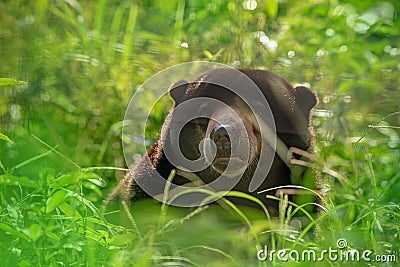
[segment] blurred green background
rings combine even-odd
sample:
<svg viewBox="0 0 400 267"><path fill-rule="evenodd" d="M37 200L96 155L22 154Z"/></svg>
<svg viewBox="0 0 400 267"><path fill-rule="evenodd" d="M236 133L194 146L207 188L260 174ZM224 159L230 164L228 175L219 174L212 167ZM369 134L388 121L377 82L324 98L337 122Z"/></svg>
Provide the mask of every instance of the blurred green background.
<svg viewBox="0 0 400 267"><path fill-rule="evenodd" d="M323 178L329 190L332 213L324 218L328 232L319 243L298 238L294 244L301 247L334 245L338 237L347 237L352 247L370 249L379 254L399 254L400 129L400 38L399 1L282 0L206 1L202 0L94 1L59 0L17 1L0 1L0 79L0 88L0 254L6 266L159 266L163 265L184 266L265 266L265 262L257 262L255 247L257 238L263 240L276 226L265 225L262 220L256 219L249 225L242 227L216 212L200 210L196 222L177 211L174 218L181 218L182 224L172 224L181 234L180 240L166 238L170 232L158 224L159 204L142 204L132 213L134 218L104 217L100 209L105 196L125 173L112 167L125 168L121 144L121 123L130 97L141 84L154 74L175 64L198 60L217 62L240 68L261 68L279 73L292 83L306 84L319 94L320 104L313 113L318 159L345 178L340 180L324 173ZM154 139L169 107L168 103L151 117L149 139ZM294 242L279 236L276 247L292 246ZM168 221L170 214L166 214L161 221ZM16 86L16 81L27 82Z"/></svg>

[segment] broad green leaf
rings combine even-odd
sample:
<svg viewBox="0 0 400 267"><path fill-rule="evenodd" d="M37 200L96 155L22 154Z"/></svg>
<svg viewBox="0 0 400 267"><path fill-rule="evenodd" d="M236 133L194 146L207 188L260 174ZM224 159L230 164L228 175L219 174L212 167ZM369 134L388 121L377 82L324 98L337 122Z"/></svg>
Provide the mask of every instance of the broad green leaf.
<svg viewBox="0 0 400 267"><path fill-rule="evenodd" d="M13 142L10 138L5 135L1 133L0 134L0 140L4 140L12 144Z"/></svg>
<svg viewBox="0 0 400 267"><path fill-rule="evenodd" d="M10 78L0 78L0 86L7 86L22 85L27 83L23 81L18 81L14 79Z"/></svg>
<svg viewBox="0 0 400 267"><path fill-rule="evenodd" d="M2 174L4 175L0 175L0 185L17 185L25 187L29 187L34 188L38 187L37 183L33 181L27 177L20 177L9 174Z"/></svg>
<svg viewBox="0 0 400 267"><path fill-rule="evenodd" d="M54 193L54 194L50 196L46 202L46 213L49 213L56 209L58 206L66 201L68 197L68 193L66 191L62 190L59 190Z"/></svg>

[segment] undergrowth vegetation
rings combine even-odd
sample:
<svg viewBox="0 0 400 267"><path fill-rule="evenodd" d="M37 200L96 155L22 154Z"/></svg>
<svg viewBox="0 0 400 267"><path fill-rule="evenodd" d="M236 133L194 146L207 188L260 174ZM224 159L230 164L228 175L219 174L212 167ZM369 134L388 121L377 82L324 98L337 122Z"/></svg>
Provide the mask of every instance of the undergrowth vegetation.
<svg viewBox="0 0 400 267"><path fill-rule="evenodd" d="M341 0L301 1L207 1L163 0L141 1L4 1L0 2L0 142L0 256L2 266L290 266L395 266L399 265L400 237L400 114L398 100L400 96L400 26L398 1L345 1ZM308 84L319 95L320 103L312 113L316 135L316 152L326 193L326 212L316 218L307 215L297 216L301 209L290 204L285 197L279 198L281 210L278 217L269 217L265 211L235 206L227 199L222 199L218 204L189 209L170 207L149 199L130 204L123 203L104 206L103 201L126 171L121 144L121 128L125 109L132 94L148 78L167 67L180 63L195 60L214 61L241 68L260 68L275 71L294 83ZM388 262L343 260L325 257L323 261L302 260L285 262L277 259L278 250L301 252L311 250L318 255L329 248L338 249L339 241L348 243L342 250L371 251L370 258L385 255ZM166 102L151 118L148 126L149 142L155 139L169 106ZM275 250L274 261L264 257L271 250Z"/></svg>

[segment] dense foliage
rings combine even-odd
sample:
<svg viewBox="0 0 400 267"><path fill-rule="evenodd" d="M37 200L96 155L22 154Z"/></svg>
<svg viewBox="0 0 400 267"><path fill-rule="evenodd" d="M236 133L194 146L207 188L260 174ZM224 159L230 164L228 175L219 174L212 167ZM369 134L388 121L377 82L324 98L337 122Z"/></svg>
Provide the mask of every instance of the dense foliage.
<svg viewBox="0 0 400 267"><path fill-rule="evenodd" d="M0 1L0 79L0 122L0 256L3 266L193 266L265 266L268 262L257 261L257 247L270 242L274 248L323 249L336 246L337 238L345 238L351 248L372 250L377 255L396 255L399 263L400 237L400 139L399 135L400 119L400 38L399 1L290 0L200 1L175 0L121 1L89 1L63 0L25 1ZM319 240L313 240L311 226L290 235L281 234L291 230L284 211L278 221L270 221L260 214L231 207L226 210L217 206L205 207L190 211L170 208L151 201L136 203L130 211L128 207L113 207L103 212L102 200L126 171L115 168L125 168L121 145L121 127L125 109L132 94L148 78L167 67L180 63L195 60L214 61L241 68L260 68L275 71L294 83L305 83L318 93L320 104L314 112L317 154L321 164L339 175L322 174L329 194L329 212L319 219L322 233ZM157 132L169 107L166 102L164 107L159 107L150 119L149 139L156 138ZM340 266L357 263L326 260L327 265Z"/></svg>

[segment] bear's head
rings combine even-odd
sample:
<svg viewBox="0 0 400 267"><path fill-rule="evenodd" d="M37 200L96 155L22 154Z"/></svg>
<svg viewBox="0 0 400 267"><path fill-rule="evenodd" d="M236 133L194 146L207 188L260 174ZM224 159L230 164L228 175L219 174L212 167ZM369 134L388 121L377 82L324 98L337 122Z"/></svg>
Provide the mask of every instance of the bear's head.
<svg viewBox="0 0 400 267"><path fill-rule="evenodd" d="M163 126L160 138L164 151L169 151L166 156L170 158L177 156L171 164L180 169L180 160L187 160L193 163L203 159L201 167L195 164L191 165L193 169L184 164L187 171L197 174L204 183L210 183L221 175L229 177L241 177L234 189L240 191L253 194L249 188L250 181L256 169L265 167L264 162L260 161L261 150L267 151L267 158L271 159L272 163L264 180L256 191L283 185L290 185L290 170L278 156L268 141L271 137L278 138L288 147L294 147L307 151L311 150L313 137L310 122L310 111L317 103L317 99L314 93L308 88L301 86L293 88L285 79L280 76L267 71L255 70L216 69L205 73L190 82L180 81L171 86L169 92L174 101L174 105ZM274 130L266 132L261 129L266 127Z"/></svg>

